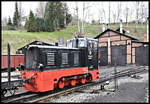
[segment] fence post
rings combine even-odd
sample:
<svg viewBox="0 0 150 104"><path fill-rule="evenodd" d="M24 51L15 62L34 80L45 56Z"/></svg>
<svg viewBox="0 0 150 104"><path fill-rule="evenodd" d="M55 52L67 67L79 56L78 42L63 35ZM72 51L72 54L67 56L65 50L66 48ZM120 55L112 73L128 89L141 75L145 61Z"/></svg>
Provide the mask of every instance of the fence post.
<svg viewBox="0 0 150 104"><path fill-rule="evenodd" d="M10 63L11 65L10 58L10 44L9 42L7 46L8 50L8 85L9 89L11 86L10 87L11 75Z"/></svg>

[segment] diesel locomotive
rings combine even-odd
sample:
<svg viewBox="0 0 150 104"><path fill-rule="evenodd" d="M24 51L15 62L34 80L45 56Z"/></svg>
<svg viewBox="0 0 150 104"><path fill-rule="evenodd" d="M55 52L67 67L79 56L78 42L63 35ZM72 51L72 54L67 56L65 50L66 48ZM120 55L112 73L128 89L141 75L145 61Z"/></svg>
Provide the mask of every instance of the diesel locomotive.
<svg viewBox="0 0 150 104"><path fill-rule="evenodd" d="M65 87L66 86L74 86L77 84L84 84L87 82L99 80L98 56L98 42L96 39L84 38L74 38L70 40L67 40L66 46L54 46L34 45L30 45L26 47L24 56L25 58L25 63L24 65L20 65L20 69L21 77L23 81L23 89L28 91L37 92L43 92L53 90L56 88L60 88L61 89Z"/></svg>

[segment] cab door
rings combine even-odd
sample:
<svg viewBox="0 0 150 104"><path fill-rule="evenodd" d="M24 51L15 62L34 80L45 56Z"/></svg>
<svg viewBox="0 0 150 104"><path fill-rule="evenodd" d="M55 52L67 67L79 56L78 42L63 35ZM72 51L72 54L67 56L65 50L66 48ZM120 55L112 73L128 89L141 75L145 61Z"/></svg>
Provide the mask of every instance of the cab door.
<svg viewBox="0 0 150 104"><path fill-rule="evenodd" d="M97 41L93 41L89 40L88 43L88 47L87 45L88 51L88 69L91 70L98 69L98 54Z"/></svg>

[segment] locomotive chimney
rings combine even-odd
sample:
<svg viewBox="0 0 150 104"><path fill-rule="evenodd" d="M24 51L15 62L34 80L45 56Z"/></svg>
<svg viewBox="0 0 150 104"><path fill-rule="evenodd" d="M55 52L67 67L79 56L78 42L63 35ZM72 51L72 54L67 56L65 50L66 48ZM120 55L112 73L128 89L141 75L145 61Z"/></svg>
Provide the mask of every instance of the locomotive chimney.
<svg viewBox="0 0 150 104"><path fill-rule="evenodd" d="M10 60L10 44L9 42L7 46L8 50L8 86L10 89L11 85L10 87L11 76L10 63L11 65Z"/></svg>
<svg viewBox="0 0 150 104"><path fill-rule="evenodd" d="M105 30L105 24L103 22L102 27L102 32L106 31Z"/></svg>
<svg viewBox="0 0 150 104"><path fill-rule="evenodd" d="M120 18L120 33L124 33L123 32L122 20Z"/></svg>

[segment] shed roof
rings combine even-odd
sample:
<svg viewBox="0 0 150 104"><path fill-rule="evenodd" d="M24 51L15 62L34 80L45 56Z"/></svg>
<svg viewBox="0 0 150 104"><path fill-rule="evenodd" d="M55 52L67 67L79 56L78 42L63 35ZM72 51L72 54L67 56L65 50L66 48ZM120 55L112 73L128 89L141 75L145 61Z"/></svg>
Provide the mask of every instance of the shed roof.
<svg viewBox="0 0 150 104"><path fill-rule="evenodd" d="M113 30L108 28L108 29L101 33L97 36L93 39L95 39L99 38L101 36L105 33L109 31L111 31L121 35L132 39L133 40L139 40L137 39L132 37L125 34L121 33L118 31Z"/></svg>

